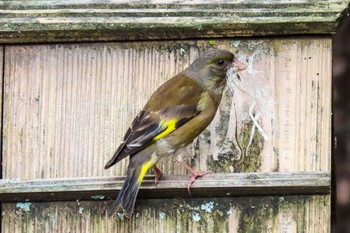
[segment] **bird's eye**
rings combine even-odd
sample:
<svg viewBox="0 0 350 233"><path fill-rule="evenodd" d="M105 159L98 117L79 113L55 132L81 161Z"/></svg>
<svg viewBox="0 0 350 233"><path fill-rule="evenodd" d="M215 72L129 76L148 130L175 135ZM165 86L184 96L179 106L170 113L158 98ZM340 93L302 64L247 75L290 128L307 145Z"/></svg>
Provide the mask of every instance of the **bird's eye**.
<svg viewBox="0 0 350 233"><path fill-rule="evenodd" d="M224 60L220 59L217 61L218 66L219 65L222 65L226 62Z"/></svg>

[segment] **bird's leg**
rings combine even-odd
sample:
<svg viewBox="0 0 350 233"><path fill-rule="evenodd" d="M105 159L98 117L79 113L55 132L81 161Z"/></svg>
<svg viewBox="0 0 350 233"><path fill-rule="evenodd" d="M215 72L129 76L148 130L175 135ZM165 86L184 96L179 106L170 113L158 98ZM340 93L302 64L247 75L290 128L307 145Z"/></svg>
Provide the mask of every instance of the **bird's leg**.
<svg viewBox="0 0 350 233"><path fill-rule="evenodd" d="M154 181L156 185L160 182L159 181L163 174L160 170L156 165L153 166L155 177L155 181Z"/></svg>
<svg viewBox="0 0 350 233"><path fill-rule="evenodd" d="M188 182L188 192L191 193L190 190L190 189L192 186L192 185L195 181L197 177L202 177L212 172L208 171L197 171L188 165L186 162L182 161L181 162L177 160L181 165L189 171L192 175L189 181Z"/></svg>

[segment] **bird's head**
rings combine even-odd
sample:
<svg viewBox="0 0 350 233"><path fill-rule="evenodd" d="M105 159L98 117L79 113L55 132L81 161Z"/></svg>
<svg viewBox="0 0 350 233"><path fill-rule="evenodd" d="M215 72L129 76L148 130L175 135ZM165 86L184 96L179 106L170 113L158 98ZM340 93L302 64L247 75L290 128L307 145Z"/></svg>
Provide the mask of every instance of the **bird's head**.
<svg viewBox="0 0 350 233"><path fill-rule="evenodd" d="M204 53L195 60L185 71L186 74L198 82L206 89L217 94L221 95L224 88L226 84L227 71L231 68L233 68L237 71L243 70L246 68L244 64L237 60L233 53L225 50L216 49L212 49Z"/></svg>

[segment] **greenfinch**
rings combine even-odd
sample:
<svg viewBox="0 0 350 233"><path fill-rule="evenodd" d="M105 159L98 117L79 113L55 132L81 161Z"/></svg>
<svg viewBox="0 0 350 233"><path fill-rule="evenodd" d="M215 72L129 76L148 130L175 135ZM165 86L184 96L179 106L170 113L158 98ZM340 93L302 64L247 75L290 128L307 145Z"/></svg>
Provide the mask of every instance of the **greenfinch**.
<svg viewBox="0 0 350 233"><path fill-rule="evenodd" d="M106 170L129 155L130 157L126 178L117 198L109 209L108 214L111 216L115 211L123 210L125 216L129 218L132 214L139 188L146 173L153 166L155 173L155 182L157 183L162 175L162 173L156 166L157 162L163 158L182 153L187 146L209 125L215 115L221 100L222 94L226 84L227 71L231 68L237 71L245 69L245 65L236 59L233 53L225 50L213 49L202 54L186 69L160 86L152 95L142 110L136 117L127 131L122 142L111 159L105 165ZM196 171L184 162L182 164L189 170L192 175L188 185L189 189L196 178L206 174L208 172Z"/></svg>

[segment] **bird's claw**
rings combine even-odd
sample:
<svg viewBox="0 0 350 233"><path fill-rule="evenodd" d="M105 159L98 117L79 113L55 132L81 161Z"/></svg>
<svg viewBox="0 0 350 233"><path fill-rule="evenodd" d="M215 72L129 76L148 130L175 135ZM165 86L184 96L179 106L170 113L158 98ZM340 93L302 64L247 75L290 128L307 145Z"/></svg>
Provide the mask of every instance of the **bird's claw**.
<svg viewBox="0 0 350 233"><path fill-rule="evenodd" d="M187 190L188 188L188 193L191 194L190 187L191 189L192 185L198 177L202 177L213 172L209 171L194 171L194 169L191 173L192 175L189 181L188 180L188 185Z"/></svg>
<svg viewBox="0 0 350 233"><path fill-rule="evenodd" d="M154 182L156 186L158 184L160 179L163 175L163 174L160 170L160 169L155 166L154 167L153 166L154 170L155 177Z"/></svg>

